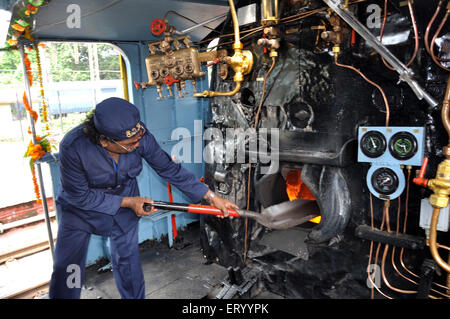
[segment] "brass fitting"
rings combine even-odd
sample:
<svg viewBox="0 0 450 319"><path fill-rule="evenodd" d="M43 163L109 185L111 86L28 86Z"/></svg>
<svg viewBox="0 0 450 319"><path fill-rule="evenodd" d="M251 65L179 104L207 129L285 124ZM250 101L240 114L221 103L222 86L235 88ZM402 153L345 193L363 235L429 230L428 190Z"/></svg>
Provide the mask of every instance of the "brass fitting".
<svg viewBox="0 0 450 319"><path fill-rule="evenodd" d="M234 90L227 92L222 92L210 91L206 90L200 93L196 93L195 92L194 97L198 97L209 98L217 96L232 96L238 92L240 91L241 86L241 82L237 82L235 87Z"/></svg>
<svg viewBox="0 0 450 319"><path fill-rule="evenodd" d="M428 187L435 193L430 196L430 203L433 207L438 208L443 208L447 207L449 202L450 188L450 160L446 159L439 164L437 170L436 177L428 181Z"/></svg>
<svg viewBox="0 0 450 319"><path fill-rule="evenodd" d="M233 69L235 73L234 80L236 82L236 86L234 90L229 92L223 92L203 91L202 93L198 93L194 94L194 97L202 97L225 96L230 96L235 94L240 91L241 83L244 79L244 75L245 75L251 72L253 64L253 56L251 52L247 50L243 50L243 45L240 41L239 26L236 12L233 0L229 0L230 8L232 16L234 26L235 36L235 41L233 45L233 48L235 52L233 56L224 58L224 61Z"/></svg>
<svg viewBox="0 0 450 319"><path fill-rule="evenodd" d="M262 3L263 13L263 17L261 21L261 23L263 26L267 25L271 25L278 24L279 20L278 15L278 0L263 0Z"/></svg>
<svg viewBox="0 0 450 319"><path fill-rule="evenodd" d="M253 62L253 56L251 52L247 50L236 50L233 56L225 59L228 65L233 69L235 73L234 80L236 82L243 82L243 75L247 74L252 70Z"/></svg>

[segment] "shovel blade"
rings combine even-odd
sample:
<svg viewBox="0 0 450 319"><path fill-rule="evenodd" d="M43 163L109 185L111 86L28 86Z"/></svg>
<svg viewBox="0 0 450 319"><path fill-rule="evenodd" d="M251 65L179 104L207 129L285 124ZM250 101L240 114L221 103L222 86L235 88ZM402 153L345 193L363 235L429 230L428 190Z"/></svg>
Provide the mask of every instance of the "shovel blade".
<svg viewBox="0 0 450 319"><path fill-rule="evenodd" d="M278 204L270 206L263 210L260 215L260 219L255 217L256 221L269 228L283 230L305 223L311 219L320 215L320 210L316 202L316 201L300 199L297 199L292 201L288 201Z"/></svg>

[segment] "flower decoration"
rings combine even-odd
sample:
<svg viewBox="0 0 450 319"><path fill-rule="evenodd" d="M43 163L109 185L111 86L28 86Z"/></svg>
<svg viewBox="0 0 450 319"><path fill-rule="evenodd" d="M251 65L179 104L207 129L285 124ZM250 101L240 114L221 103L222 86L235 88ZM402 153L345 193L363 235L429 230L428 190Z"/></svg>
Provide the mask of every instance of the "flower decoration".
<svg viewBox="0 0 450 319"><path fill-rule="evenodd" d="M30 157L30 168L32 172L32 178L37 201L38 204L42 203L40 195L40 192L35 172L35 167L34 165L36 160L41 159L46 153L50 153L52 146L48 140L46 135L42 137L38 135L36 137L36 145L31 140L28 146L27 150L24 155L24 158Z"/></svg>
<svg viewBox="0 0 450 319"><path fill-rule="evenodd" d="M27 31L33 23L34 16L36 15L39 9L44 3L49 1L39 0L30 0L18 2L17 9L14 14L14 18L18 19L11 19L10 32L7 39L6 44L8 46L14 46L18 45L20 38L23 37L27 40Z"/></svg>
<svg viewBox="0 0 450 319"><path fill-rule="evenodd" d="M35 6L31 4L28 4L27 7L26 11L25 9L25 13L28 17L29 16L32 14L36 14L38 10L39 9Z"/></svg>

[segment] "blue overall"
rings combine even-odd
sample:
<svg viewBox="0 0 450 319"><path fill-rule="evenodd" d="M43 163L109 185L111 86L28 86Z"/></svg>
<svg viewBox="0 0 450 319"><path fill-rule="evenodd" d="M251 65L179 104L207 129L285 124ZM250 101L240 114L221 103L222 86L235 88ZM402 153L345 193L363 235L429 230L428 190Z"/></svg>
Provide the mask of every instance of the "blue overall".
<svg viewBox="0 0 450 319"><path fill-rule="evenodd" d="M179 164L174 163L168 154L160 148L153 135L147 131L139 141L139 146L134 153L120 154L117 165L112 157L102 146L92 143L82 131L83 127L80 125L66 134L60 144L61 191L56 201L59 215L59 226L55 251L54 266L50 284L50 298L79 298L83 281L88 246L91 233L110 237L113 272L117 287L122 298L145 298L145 287L143 274L140 262L138 242L138 226L139 218L132 209L120 207L123 197L140 196L136 178L142 169L142 159L145 159L157 174L178 188L194 202L200 202L208 190L207 186L199 181L194 175Z"/></svg>

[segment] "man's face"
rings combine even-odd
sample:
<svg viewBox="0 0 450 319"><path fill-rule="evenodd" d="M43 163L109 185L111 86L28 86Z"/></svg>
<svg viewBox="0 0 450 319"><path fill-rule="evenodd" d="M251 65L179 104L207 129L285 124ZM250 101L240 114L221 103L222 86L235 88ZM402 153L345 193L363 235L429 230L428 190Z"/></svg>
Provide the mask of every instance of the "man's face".
<svg viewBox="0 0 450 319"><path fill-rule="evenodd" d="M145 133L145 129L141 129L137 135L129 139L121 140L115 141L117 140L101 140L100 142L102 146L103 147L109 151L114 153L121 154L130 153L135 151L139 146L139 141Z"/></svg>

